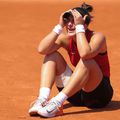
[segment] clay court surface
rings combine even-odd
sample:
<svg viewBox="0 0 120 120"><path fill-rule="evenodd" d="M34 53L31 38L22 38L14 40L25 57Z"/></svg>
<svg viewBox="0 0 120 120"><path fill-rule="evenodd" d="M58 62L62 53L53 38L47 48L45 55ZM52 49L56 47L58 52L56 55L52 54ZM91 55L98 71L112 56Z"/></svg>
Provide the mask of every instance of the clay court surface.
<svg viewBox="0 0 120 120"><path fill-rule="evenodd" d="M49 33L58 22L59 16L61 12L80 5L83 1L79 0L34 0L0 0L0 120L36 120L45 119L38 116L36 117L29 117L28 112L29 106L32 101L35 100L38 94L39 87L40 73L40 69L42 62L43 58L44 57L37 52L37 48L40 40L48 33ZM85 0L87 3L92 4L94 8L94 12L91 14L95 17L90 27L92 29L103 32L107 38L108 50L110 62L111 70L111 82L113 86L114 90L114 95L112 101L106 108L94 110L89 109L85 107L74 107L70 105L67 101L64 106L64 115L59 117L51 118L49 119L60 120L115 120L120 120L120 69L120 22L120 1L118 0ZM65 57L69 64L70 64L67 54L63 49L60 49L60 52L65 54ZM58 91L54 86L52 90L52 96L56 95Z"/></svg>

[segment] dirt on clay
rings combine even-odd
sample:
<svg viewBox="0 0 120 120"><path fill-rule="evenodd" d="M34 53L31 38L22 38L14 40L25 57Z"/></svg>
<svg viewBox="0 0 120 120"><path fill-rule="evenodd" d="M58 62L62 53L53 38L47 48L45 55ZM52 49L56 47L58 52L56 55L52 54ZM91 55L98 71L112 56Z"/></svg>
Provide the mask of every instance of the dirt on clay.
<svg viewBox="0 0 120 120"><path fill-rule="evenodd" d="M45 119L38 116L36 117L30 117L28 113L29 106L32 101L36 99L39 89L40 73L40 69L42 64L43 56L37 52L37 48L40 41L43 37L49 33L58 22L59 17L61 13L69 9L80 5L84 1L76 0L59 0L61 1L55 0L43 0L45 1L39 0L0 0L0 69L1 67L0 74L0 120L34 120ZM65 115L53 118L48 118L51 119L57 120L59 119L64 120L68 119L73 120L112 120L117 119L115 120L120 120L120 115L119 117L120 109L120 91L119 87L120 83L119 78L120 73L119 71L120 63L119 58L120 60L120 41L119 43L120 36L119 32L120 24L120 18L119 14L120 8L120 0L113 0L115 1L109 0L104 1L102 0L85 0L86 3L93 5L94 10L92 14L94 17L93 21L90 26L90 29L101 32L105 34L107 39L108 51L110 61L111 73L111 82L113 86L114 90L114 95L111 103L107 107L100 109L93 110L85 107L76 107L72 106L67 102L65 102L64 109L64 114ZM65 55L65 58L71 67L71 65L68 56L64 49L59 49L60 53ZM55 96L58 92L54 85L51 96Z"/></svg>

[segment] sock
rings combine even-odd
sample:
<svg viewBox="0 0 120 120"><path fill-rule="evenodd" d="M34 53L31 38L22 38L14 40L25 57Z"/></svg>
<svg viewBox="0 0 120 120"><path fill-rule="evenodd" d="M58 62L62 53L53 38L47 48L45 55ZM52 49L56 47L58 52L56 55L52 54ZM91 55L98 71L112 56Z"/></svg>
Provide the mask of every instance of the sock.
<svg viewBox="0 0 120 120"><path fill-rule="evenodd" d="M55 96L55 98L59 103L60 107L62 104L68 97L65 93L61 92Z"/></svg>
<svg viewBox="0 0 120 120"><path fill-rule="evenodd" d="M46 87L41 87L39 91L39 95L38 99L43 98L48 99L50 95L50 88Z"/></svg>

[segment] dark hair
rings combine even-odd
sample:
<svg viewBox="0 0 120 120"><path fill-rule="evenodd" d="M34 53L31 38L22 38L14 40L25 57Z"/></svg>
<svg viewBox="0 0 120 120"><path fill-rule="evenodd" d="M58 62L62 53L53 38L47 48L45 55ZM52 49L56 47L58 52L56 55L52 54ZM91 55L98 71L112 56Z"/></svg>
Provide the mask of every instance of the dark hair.
<svg viewBox="0 0 120 120"><path fill-rule="evenodd" d="M84 3L79 7L72 8L75 9L82 15L83 18L86 14L87 16L85 22L85 24L89 25L89 23L90 23L92 18L94 17L92 16L91 16L89 12L92 12L93 11L93 7L92 6L85 3Z"/></svg>

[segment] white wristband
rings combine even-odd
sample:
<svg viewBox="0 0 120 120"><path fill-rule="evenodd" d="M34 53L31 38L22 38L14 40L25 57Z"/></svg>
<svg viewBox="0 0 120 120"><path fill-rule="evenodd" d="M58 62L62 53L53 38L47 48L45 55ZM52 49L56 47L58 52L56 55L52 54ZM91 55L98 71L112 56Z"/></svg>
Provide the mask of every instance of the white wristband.
<svg viewBox="0 0 120 120"><path fill-rule="evenodd" d="M80 25L76 25L76 35L78 33L85 32L85 30L84 25L78 24Z"/></svg>
<svg viewBox="0 0 120 120"><path fill-rule="evenodd" d="M63 29L61 25L60 26L59 24L55 26L53 30L53 31L59 35L61 34L62 30Z"/></svg>

